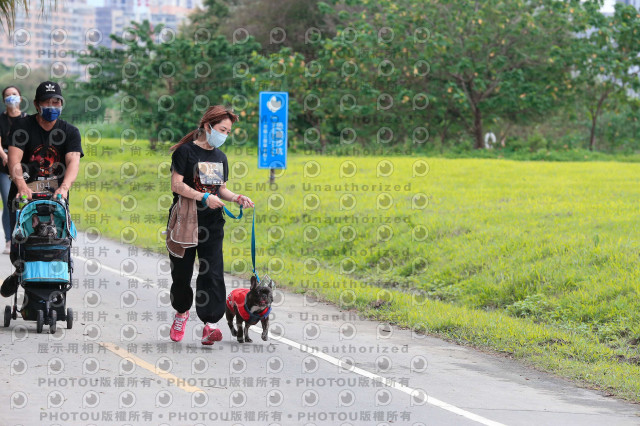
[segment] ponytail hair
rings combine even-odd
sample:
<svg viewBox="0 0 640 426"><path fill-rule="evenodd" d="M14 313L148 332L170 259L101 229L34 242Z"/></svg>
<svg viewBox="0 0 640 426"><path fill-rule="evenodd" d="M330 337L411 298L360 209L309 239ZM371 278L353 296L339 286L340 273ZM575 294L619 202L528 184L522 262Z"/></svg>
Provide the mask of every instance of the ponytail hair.
<svg viewBox="0 0 640 426"><path fill-rule="evenodd" d="M170 148L170 151L175 151L180 146L188 142L194 141L206 132L205 125L214 126L225 119L229 119L233 123L237 122L239 119L238 115L234 114L233 110L225 108L223 105L216 105L208 108L200 120L198 128L190 132L186 135L175 145Z"/></svg>

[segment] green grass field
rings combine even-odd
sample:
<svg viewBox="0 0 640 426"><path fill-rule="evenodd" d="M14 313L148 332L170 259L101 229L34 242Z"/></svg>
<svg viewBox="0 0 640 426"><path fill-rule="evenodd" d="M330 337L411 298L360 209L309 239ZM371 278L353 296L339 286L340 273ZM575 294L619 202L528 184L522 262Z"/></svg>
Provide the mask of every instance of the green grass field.
<svg viewBox="0 0 640 426"><path fill-rule="evenodd" d="M258 170L255 154L225 145L231 168L229 187L251 197L257 205L258 272L270 274L280 285L295 291L314 291L319 297L381 320L511 355L537 367L634 401L640 401L640 288L638 204L640 197L640 164L611 162L555 163L476 159L426 159L403 157L334 157L297 154L289 157L289 168L277 176L275 186L269 187L267 170ZM150 152L146 141L128 144L112 139L95 140L85 136L80 176L71 196L72 212L79 229L98 230L105 236L164 253L163 231L171 201L169 178L170 155L166 152ZM250 273L251 214L241 221L226 220L225 269L244 276Z"/></svg>

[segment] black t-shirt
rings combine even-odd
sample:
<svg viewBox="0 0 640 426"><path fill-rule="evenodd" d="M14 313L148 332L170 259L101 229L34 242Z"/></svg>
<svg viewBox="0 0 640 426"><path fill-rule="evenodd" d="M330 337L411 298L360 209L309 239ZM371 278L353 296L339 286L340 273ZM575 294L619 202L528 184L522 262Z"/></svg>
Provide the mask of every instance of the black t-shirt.
<svg viewBox="0 0 640 426"><path fill-rule="evenodd" d="M22 149L24 153L21 162L24 170L28 171L30 177L26 181L57 179L58 185L62 183L66 167L65 155L70 152L80 152L80 156L84 156L81 145L81 138L79 130L74 126L61 119L57 120L53 128L49 131L45 131L38 123L36 119L36 113L14 121L8 137L9 146L13 146ZM17 191L16 186L12 182L9 198L15 197Z"/></svg>
<svg viewBox="0 0 640 426"><path fill-rule="evenodd" d="M217 196L220 186L228 180L228 163L226 155L217 148L210 150L205 149L189 141L177 148L172 155L172 162L171 169L184 177L183 182L192 188L200 192L208 192ZM202 202L197 202L199 219L222 219L222 208L212 209L202 206ZM178 194L173 193L174 197L173 201L174 205L178 199Z"/></svg>
<svg viewBox="0 0 640 426"><path fill-rule="evenodd" d="M16 117L11 117L4 111L0 116L0 129L1 147L4 152L8 152L9 140L8 138L13 122L21 118L26 117L26 113L22 112L20 116ZM8 165L3 165L0 161L0 172L8 174Z"/></svg>

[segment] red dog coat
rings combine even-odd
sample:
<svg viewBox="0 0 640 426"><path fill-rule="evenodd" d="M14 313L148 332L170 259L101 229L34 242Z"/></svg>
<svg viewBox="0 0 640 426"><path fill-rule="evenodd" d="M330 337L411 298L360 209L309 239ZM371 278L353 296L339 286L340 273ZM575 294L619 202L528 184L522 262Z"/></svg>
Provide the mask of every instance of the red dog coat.
<svg viewBox="0 0 640 426"><path fill-rule="evenodd" d="M242 319L252 325L257 323L258 321L267 317L271 311L271 307L265 308L261 313L257 314L250 311L246 305L246 296L250 289L244 288L234 289L228 296L226 302L227 308L235 312L234 308L236 308Z"/></svg>

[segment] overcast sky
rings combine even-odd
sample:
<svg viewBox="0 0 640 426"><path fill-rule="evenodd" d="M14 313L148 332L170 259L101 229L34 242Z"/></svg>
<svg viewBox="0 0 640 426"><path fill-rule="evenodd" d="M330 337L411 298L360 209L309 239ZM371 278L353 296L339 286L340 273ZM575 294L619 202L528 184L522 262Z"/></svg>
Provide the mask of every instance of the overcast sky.
<svg viewBox="0 0 640 426"><path fill-rule="evenodd" d="M605 0L603 7L601 10L602 12L607 13L612 13L614 12L614 8L615 0Z"/></svg>

